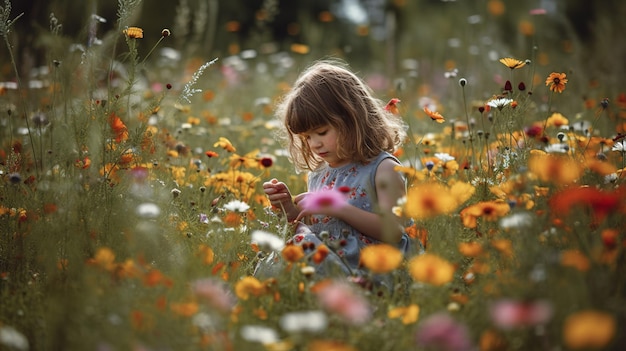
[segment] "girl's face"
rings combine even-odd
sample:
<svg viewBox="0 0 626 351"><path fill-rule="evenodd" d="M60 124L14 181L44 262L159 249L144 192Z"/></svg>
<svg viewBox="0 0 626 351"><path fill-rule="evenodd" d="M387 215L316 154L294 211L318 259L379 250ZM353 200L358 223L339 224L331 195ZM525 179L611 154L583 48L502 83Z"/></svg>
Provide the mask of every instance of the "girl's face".
<svg viewBox="0 0 626 351"><path fill-rule="evenodd" d="M348 160L339 158L337 154L337 144L339 135L336 129L330 125L326 125L300 134L306 141L312 152L321 158L332 167L338 167L348 163Z"/></svg>

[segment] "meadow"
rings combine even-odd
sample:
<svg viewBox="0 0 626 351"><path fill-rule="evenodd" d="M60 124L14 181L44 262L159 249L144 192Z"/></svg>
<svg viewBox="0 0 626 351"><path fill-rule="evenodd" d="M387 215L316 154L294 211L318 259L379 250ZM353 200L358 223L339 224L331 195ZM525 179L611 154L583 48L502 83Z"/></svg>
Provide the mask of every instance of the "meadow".
<svg viewBox="0 0 626 351"><path fill-rule="evenodd" d="M284 41L274 40L266 29L280 13L279 1L265 1L256 14L257 34L241 38L239 22L232 20L213 27L204 2L182 1L163 27L143 14L156 11L139 0L118 0L114 19L91 13L77 35L64 33L64 13L50 14L49 23L38 23L35 45L29 55L22 15L6 0L0 8L0 344L5 350L306 350L310 351L425 350L622 350L626 345L626 189L623 184L626 152L626 87L624 83L623 2L613 1L611 11L595 12L597 20L584 35L561 11L564 1L391 1L381 23L352 23L324 9L300 20ZM398 98L390 110L403 116L409 127L409 139L397 154L409 183L406 198L397 205L397 215L415 220L405 231L426 248L422 254L401 258L394 247L376 244L362 254L362 264L370 274L361 277L317 276L312 266L324 258L324 250L336 249L330 243L307 257L293 245L283 245L292 227L270 207L260 185L273 177L286 181L293 193L304 191L306 174L296 174L275 134L280 126L272 108L303 68L321 57L343 58L372 88L383 104ZM262 280L252 275L257 260L273 251L288 263L277 277ZM372 277L389 274L396 285L388 288L371 284Z"/></svg>

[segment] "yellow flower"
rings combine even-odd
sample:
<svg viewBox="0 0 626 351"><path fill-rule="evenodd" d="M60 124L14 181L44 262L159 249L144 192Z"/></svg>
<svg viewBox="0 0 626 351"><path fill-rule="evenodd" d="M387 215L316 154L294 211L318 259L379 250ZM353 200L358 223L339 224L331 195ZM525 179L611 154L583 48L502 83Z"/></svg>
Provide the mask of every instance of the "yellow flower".
<svg viewBox="0 0 626 351"><path fill-rule="evenodd" d="M553 126L559 128L563 126L565 126L569 124L569 120L564 116L561 113L555 112L546 120L546 127L550 127Z"/></svg>
<svg viewBox="0 0 626 351"><path fill-rule="evenodd" d="M511 69L517 69L521 68L527 64L525 63L527 62L516 59L506 57L508 58L502 58L498 61L500 62L506 66Z"/></svg>
<svg viewBox="0 0 626 351"><path fill-rule="evenodd" d="M388 318L393 319L398 318L402 318L402 323L406 325L411 324L417 322L419 315L420 310L419 306L415 304L410 305L405 307L397 307L392 309L388 311Z"/></svg>
<svg viewBox="0 0 626 351"><path fill-rule="evenodd" d="M565 73L558 73L554 72L550 74L546 80L546 86L549 86L549 89L554 92L562 93L564 91L566 83L568 82L568 80Z"/></svg>
<svg viewBox="0 0 626 351"><path fill-rule="evenodd" d="M428 182L429 183L418 184L410 188L407 194L407 199L404 211L406 215L416 220L434 217L441 214L446 214L455 210L458 204L450 189L440 183Z"/></svg>
<svg viewBox="0 0 626 351"><path fill-rule="evenodd" d="M258 296L264 293L266 289L265 285L261 283L258 279L250 276L246 276L236 283L235 288L235 292L238 298L245 300L249 299L251 295Z"/></svg>
<svg viewBox="0 0 626 351"><path fill-rule="evenodd" d="M362 265L372 272L382 274L390 272L399 267L403 259L403 255L401 251L391 245L383 244L379 244L375 245L369 245L362 249L360 258Z"/></svg>
<svg viewBox="0 0 626 351"><path fill-rule="evenodd" d="M228 139L223 137L219 137L219 140L215 143L214 143L213 147L220 147L224 149L229 152L234 152L237 150L236 149Z"/></svg>
<svg viewBox="0 0 626 351"><path fill-rule="evenodd" d="M303 249L302 246L298 245L287 245L282 251L281 253L283 258L288 262L296 262L300 260L305 257L305 254Z"/></svg>
<svg viewBox="0 0 626 351"><path fill-rule="evenodd" d="M124 28L123 32L128 38L135 39L139 39L143 38L143 29L142 29L138 27L129 27L125 29Z"/></svg>
<svg viewBox="0 0 626 351"><path fill-rule="evenodd" d="M530 156L528 164L528 169L542 181L547 182L551 182L555 184L565 185L574 183L583 173L582 164L566 156L553 154L535 153Z"/></svg>
<svg viewBox="0 0 626 351"><path fill-rule="evenodd" d="M434 285L439 286L446 284L452 281L455 269L454 265L436 255L427 253L412 258L408 264L409 272L413 279L417 281Z"/></svg>
<svg viewBox="0 0 626 351"><path fill-rule="evenodd" d="M573 314L567 317L563 326L563 337L566 347L573 349L601 349L608 345L615 335L616 329L616 322L614 317L608 313L591 310L585 310Z"/></svg>

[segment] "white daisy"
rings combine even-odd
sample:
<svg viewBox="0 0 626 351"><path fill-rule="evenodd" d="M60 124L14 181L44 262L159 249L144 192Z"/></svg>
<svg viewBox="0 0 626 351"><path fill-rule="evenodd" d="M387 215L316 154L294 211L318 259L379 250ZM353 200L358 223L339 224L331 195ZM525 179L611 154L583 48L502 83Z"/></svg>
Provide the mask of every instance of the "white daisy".
<svg viewBox="0 0 626 351"><path fill-rule="evenodd" d="M271 233L265 231L259 230L254 230L251 235L251 239L252 243L256 243L262 251L274 251L281 252L285 246L283 239Z"/></svg>
<svg viewBox="0 0 626 351"><path fill-rule="evenodd" d="M239 200L233 200L224 205L224 209L236 212L244 213L248 211L251 207L246 203Z"/></svg>
<svg viewBox="0 0 626 351"><path fill-rule="evenodd" d="M626 140L624 140L620 142L616 142L613 146L611 150L613 151L617 151L622 153L626 153Z"/></svg>
<svg viewBox="0 0 626 351"><path fill-rule="evenodd" d="M514 101L512 100L514 99L501 98L497 98L499 99L493 99L487 102L487 105L491 106L489 107L497 108L500 110L504 107Z"/></svg>

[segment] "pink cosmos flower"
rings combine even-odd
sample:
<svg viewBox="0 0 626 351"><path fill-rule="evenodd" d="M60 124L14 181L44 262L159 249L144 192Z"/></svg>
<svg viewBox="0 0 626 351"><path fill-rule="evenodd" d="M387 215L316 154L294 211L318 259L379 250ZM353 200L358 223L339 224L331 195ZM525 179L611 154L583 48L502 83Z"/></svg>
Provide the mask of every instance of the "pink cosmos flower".
<svg viewBox="0 0 626 351"><path fill-rule="evenodd" d="M347 200L345 195L341 192L333 189L323 189L318 191L307 194L305 198L300 202L301 207L306 210L313 212L317 212L325 208L329 208L338 209L342 207L346 204Z"/></svg>
<svg viewBox="0 0 626 351"><path fill-rule="evenodd" d="M531 301L519 301L508 299L502 299L491 304L490 309L490 315L495 325L503 329L509 329L546 324L551 318L553 314L553 309L551 303L543 300Z"/></svg>
<svg viewBox="0 0 626 351"><path fill-rule="evenodd" d="M348 323L356 325L362 324L366 322L371 318L372 312L367 301L362 295L358 294L354 287L345 282L339 281L334 281L321 289L318 293L318 298L322 306L328 311L336 314Z"/></svg>
<svg viewBox="0 0 626 351"><path fill-rule="evenodd" d="M458 322L447 313L441 312L432 315L423 320L419 325L416 336L417 344L430 350L443 351L468 351L473 349L468 330L466 326Z"/></svg>

